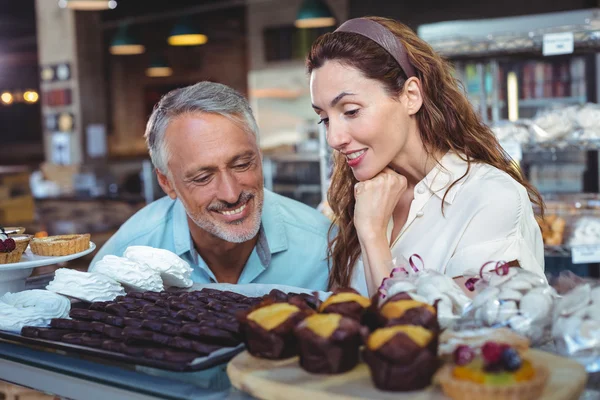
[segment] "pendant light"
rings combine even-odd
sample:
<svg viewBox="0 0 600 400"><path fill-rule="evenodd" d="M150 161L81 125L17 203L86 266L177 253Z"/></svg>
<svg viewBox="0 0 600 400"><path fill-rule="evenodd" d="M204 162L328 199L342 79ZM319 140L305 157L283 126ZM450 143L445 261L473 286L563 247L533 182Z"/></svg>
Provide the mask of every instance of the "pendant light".
<svg viewBox="0 0 600 400"><path fill-rule="evenodd" d="M130 33L127 25L124 24L120 26L111 43L110 49L110 53L114 55L132 55L141 54L145 52L145 46L142 44L134 37Z"/></svg>
<svg viewBox="0 0 600 400"><path fill-rule="evenodd" d="M336 21L331 11L324 0L304 0L298 12L295 24L296 28L317 28L335 26Z"/></svg>
<svg viewBox="0 0 600 400"><path fill-rule="evenodd" d="M62 8L67 8L75 10L80 10L95 11L100 10L115 9L117 6L117 1L113 0L59 0L58 5Z"/></svg>
<svg viewBox="0 0 600 400"><path fill-rule="evenodd" d="M197 29L189 18L184 18L177 23L173 28L168 39L169 46L196 46L205 44L208 40L207 36L203 34Z"/></svg>
<svg viewBox="0 0 600 400"><path fill-rule="evenodd" d="M151 77L167 77L172 75L173 73L172 69L169 65L164 57L159 56L155 56L152 60L149 66L146 70L146 76Z"/></svg>

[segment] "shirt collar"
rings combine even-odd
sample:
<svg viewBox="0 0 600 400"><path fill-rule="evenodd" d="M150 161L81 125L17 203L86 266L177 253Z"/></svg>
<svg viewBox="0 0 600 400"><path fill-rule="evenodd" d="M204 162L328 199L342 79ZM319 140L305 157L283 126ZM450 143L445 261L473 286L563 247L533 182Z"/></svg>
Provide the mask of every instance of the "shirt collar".
<svg viewBox="0 0 600 400"><path fill-rule="evenodd" d="M452 204L466 177L460 180L448 190L452 183L461 178L467 171L468 165L466 161L461 158L456 152L448 151L427 175L423 181L435 195L442 199L448 204Z"/></svg>
<svg viewBox="0 0 600 400"><path fill-rule="evenodd" d="M257 244L257 250L261 260L266 267L270 263L271 255L288 249L288 241L281 207L275 195L268 190L264 190L264 199L261 220L261 228L259 232L259 240ZM187 214L181 201L177 199L174 206L173 219L174 248L177 255L181 256L187 252L194 253L194 247L189 230L188 223Z"/></svg>

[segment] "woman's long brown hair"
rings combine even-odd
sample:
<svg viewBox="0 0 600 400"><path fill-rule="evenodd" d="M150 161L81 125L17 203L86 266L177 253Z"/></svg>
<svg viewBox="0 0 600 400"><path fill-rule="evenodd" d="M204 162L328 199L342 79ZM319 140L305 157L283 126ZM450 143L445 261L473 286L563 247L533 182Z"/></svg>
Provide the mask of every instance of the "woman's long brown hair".
<svg viewBox="0 0 600 400"><path fill-rule="evenodd" d="M386 27L404 44L410 61L414 67L421 84L423 103L416 116L420 135L428 154L438 151L446 152L450 150L464 156L469 168L472 162L485 163L504 171L526 188L530 199L543 215L544 205L540 193L521 176L489 127L483 124L466 97L464 91L452 74L452 67L425 42L418 37L409 27L394 20L378 17L366 17ZM382 82L390 96L397 97L402 91L407 78L395 60L387 51L371 40L359 34L344 32L336 32L323 35L314 42L307 60L307 67L309 74L330 59L358 69L365 77ZM353 220L355 202L354 187L357 181L342 154L336 151L334 155L334 168L327 199L335 216L329 234L337 227L337 235L329 241L328 252L331 268L329 280L329 287L349 286L354 266L360 255L360 246Z"/></svg>

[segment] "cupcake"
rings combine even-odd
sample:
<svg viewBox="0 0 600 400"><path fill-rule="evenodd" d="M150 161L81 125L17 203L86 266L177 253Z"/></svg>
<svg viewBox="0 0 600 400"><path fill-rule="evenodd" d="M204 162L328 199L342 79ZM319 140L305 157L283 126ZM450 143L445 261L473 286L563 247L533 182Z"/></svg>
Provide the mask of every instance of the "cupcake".
<svg viewBox="0 0 600 400"><path fill-rule="evenodd" d="M247 311L241 313L238 317L240 324L240 331L247 348L252 355L263 358L272 359L282 359L291 357L297 354L297 342L294 333L295 326L314 311L307 306L302 304L295 305L283 302L276 302L272 299L268 299Z"/></svg>
<svg viewBox="0 0 600 400"><path fill-rule="evenodd" d="M454 362L446 365L440 370L437 378L445 394L455 400L487 399L494 400L534 400L540 397L548 380L549 372L545 366L535 365L520 355L516 348L504 344L493 342L486 342L481 348L479 352L474 348L465 345L457 347L454 353Z"/></svg>
<svg viewBox="0 0 600 400"><path fill-rule="evenodd" d="M377 319L380 326L409 325L414 325L421 326L427 329L435 332L439 332L440 328L438 323L437 312L435 307L429 304L414 300L410 296L400 293L391 298L380 306L377 311Z"/></svg>
<svg viewBox="0 0 600 400"><path fill-rule="evenodd" d="M298 324L294 330L298 343L298 349L300 357L300 366L308 372L322 374L334 374L349 371L357 365L359 356L359 348L361 344L360 325L356 320L337 314L315 314L311 315Z"/></svg>
<svg viewBox="0 0 600 400"><path fill-rule="evenodd" d="M438 367L437 349L438 333L427 329L421 326L409 325L396 325L378 329L369 335L366 341L366 345L363 351L363 358L369 367L374 384L378 389L388 391L410 391L423 389L429 385Z"/></svg>
<svg viewBox="0 0 600 400"><path fill-rule="evenodd" d="M0 234L0 264L4 264L15 263L19 262L31 239L31 235L12 235L8 236L6 235Z"/></svg>
<svg viewBox="0 0 600 400"><path fill-rule="evenodd" d="M347 288L345 289L341 289L333 294L319 306L319 312L324 313L333 313L348 317L356 320L361 321L366 311L371 304L371 300L361 295L353 289Z"/></svg>

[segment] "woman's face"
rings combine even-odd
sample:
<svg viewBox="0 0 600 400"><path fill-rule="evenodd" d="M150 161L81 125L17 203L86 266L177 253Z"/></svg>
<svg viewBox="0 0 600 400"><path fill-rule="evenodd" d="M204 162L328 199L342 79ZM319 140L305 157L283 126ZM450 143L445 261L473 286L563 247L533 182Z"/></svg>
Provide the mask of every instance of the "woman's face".
<svg viewBox="0 0 600 400"><path fill-rule="evenodd" d="M406 105L406 96L402 94L396 98L391 97L380 82L366 77L358 70L335 61L327 61L323 66L312 71L310 79L310 89L313 108L327 128L327 140L329 145L343 154L356 179L360 181L371 179L392 162L403 151L409 135L414 134L410 128L410 111Z"/></svg>

